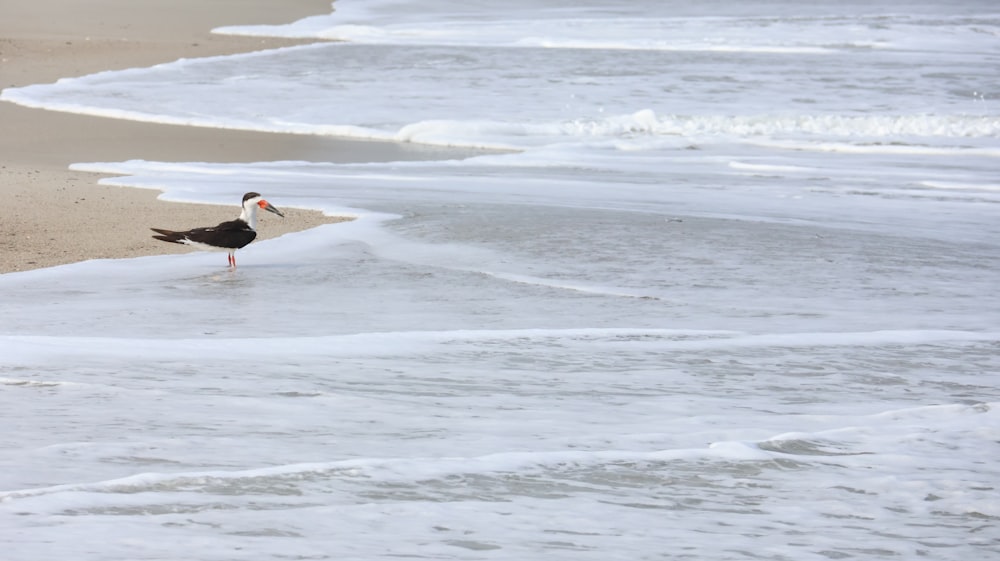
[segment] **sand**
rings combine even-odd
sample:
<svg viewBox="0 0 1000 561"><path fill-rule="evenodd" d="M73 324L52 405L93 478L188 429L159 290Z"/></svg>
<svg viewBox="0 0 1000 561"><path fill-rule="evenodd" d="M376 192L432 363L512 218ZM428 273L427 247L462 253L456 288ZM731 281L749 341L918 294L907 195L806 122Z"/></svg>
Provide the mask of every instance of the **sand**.
<svg viewBox="0 0 1000 561"><path fill-rule="evenodd" d="M129 160L239 162L285 160L328 161L382 161L429 158L434 150L405 144L340 140L315 136L257 133L142 123L26 108L5 101L0 104L0 274L99 258L120 258L192 251L186 247L152 240L149 226L178 229L212 225L237 217L242 191L233 193L233 206L180 204L157 201L158 191L99 185L100 175L68 170L69 165L80 162L113 162ZM301 43L294 40L213 35L209 30L224 25L283 23L330 11L330 0L26 0L0 1L0 88L22 86L107 70L149 66L174 60L253 51ZM284 219L269 214L260 218L259 240L342 219L312 211L282 208L281 200L264 194L276 206L288 211Z"/></svg>

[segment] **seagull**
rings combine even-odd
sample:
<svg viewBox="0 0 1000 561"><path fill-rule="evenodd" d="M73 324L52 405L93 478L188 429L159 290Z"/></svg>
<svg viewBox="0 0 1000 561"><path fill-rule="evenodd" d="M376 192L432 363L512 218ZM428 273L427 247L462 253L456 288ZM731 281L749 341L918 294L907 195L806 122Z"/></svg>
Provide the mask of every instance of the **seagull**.
<svg viewBox="0 0 1000 561"><path fill-rule="evenodd" d="M214 227L197 228L186 231L176 231L154 228L150 229L157 233L153 238L168 242L189 245L200 250L211 251L224 250L228 252L228 261L231 268L236 269L235 251L251 243L256 237L257 213L259 208L284 217L284 214L255 192L248 192L243 196L241 213L238 219L221 223Z"/></svg>

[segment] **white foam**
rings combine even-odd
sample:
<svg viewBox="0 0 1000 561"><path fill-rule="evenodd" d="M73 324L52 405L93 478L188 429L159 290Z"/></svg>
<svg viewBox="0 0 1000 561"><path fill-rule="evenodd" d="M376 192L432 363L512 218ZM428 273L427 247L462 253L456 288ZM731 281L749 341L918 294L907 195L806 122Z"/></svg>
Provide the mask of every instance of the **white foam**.
<svg viewBox="0 0 1000 561"><path fill-rule="evenodd" d="M919 183L924 186L936 189L957 190L980 191L1000 191L1000 184L992 183L975 183L959 182L937 181L923 181Z"/></svg>
<svg viewBox="0 0 1000 561"><path fill-rule="evenodd" d="M92 349L100 348L105 356L130 357L139 354L150 359L164 359L174 356L181 348L189 356L211 356L218 353L243 357L270 356L276 347L297 356L366 356L418 354L440 346L489 342L522 341L591 345L648 346L665 351L698 351L715 349L772 348L793 349L798 348L875 347L891 345L915 345L969 342L1000 342L1000 332L913 330L900 331L796 333L758 335L719 331L624 328L583 328L579 329L536 329L385 332L313 337L269 337L265 346L254 338L166 339L135 339L129 345L111 349L109 337L87 337L1 336L0 341L6 355L21 362L35 362L41 358L68 357L93 353ZM11 385L19 384L24 380L12 380Z"/></svg>
<svg viewBox="0 0 1000 561"><path fill-rule="evenodd" d="M584 103L577 117L558 121L544 115L562 111L558 103L545 102L520 116L523 106L515 95L510 105L492 113L483 113L483 97L492 94L478 86L475 76L455 76L450 96L430 104L421 101L419 107L408 99L389 101L384 90L372 89L373 84L362 82L337 86L349 96L340 103L354 105L351 115L338 114L334 124L322 113L303 119L301 105L292 103L279 110L285 114L262 120L255 116L277 104L267 92L277 82L257 80L261 96L242 96L240 103L215 103L229 98L233 83L186 85L181 77L199 67L210 72L224 61L217 58L198 62L186 61L160 66L146 74L133 70L105 73L43 85L4 89L0 98L26 106L167 124L348 137L369 140L387 140L498 149L521 149L569 142L666 137L764 140L800 136L824 138L839 137L872 139L876 142L837 145L812 141L813 149L938 154L940 147L902 146L893 138L964 139L1000 137L1000 121L989 115L943 114L852 115L838 114L750 114L740 115L664 113L651 108L596 117L585 115L599 109ZM409 108L409 113L452 117L385 122L387 103ZM249 62L260 61L271 69L263 72L283 72L282 68L265 61L278 55L243 55ZM318 89L302 91L305 98L332 96L325 84L315 84ZM155 102L159 91L171 91L178 102L171 105ZM969 154L995 156L996 150L969 147ZM301 47L296 51L313 57L316 47Z"/></svg>
<svg viewBox="0 0 1000 561"><path fill-rule="evenodd" d="M566 49L639 50L686 52L763 53L783 55L824 54L861 49L908 50L930 49L960 50L970 45L955 41L953 34L984 42L986 38L975 36L980 22L962 16L937 17L934 22L949 29L936 37L922 37L918 45L911 39L924 25L922 18L910 15L837 17L830 14L805 15L808 10L797 4L793 14L762 13L732 16L694 6L681 10L646 1L612 10L605 5L578 4L571 7L540 6L522 2L507 2L501 10L494 6L478 5L473 9L457 9L449 3L430 3L413 12L392 2L373 2L362 8L345 1L332 15L307 18L290 25L234 26L215 28L214 33L323 39L373 44L533 47ZM597 11L602 17L580 17Z"/></svg>
<svg viewBox="0 0 1000 561"><path fill-rule="evenodd" d="M1000 158L1000 149L956 146L935 146L904 143L900 144L892 143L857 143L835 142L795 142L768 140L755 140L754 143L764 146L790 150L856 154L909 155L924 156L969 157Z"/></svg>
<svg viewBox="0 0 1000 561"><path fill-rule="evenodd" d="M766 164L734 161L727 164L732 168L737 170L754 172L755 173L815 173L821 170L800 166L788 165Z"/></svg>

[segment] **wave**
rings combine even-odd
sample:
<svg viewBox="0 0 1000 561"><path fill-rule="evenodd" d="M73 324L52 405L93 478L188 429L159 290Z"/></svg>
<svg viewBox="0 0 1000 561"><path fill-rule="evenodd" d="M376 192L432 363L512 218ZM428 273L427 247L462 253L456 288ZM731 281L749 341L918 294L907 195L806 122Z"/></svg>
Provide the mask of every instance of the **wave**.
<svg viewBox="0 0 1000 561"><path fill-rule="evenodd" d="M858 116L836 115L693 115L659 114L649 108L633 113L601 118L543 122L514 122L479 120L441 120L423 121L403 126L395 133L363 132L360 136L435 145L464 146L489 149L514 150L580 141L676 137L702 140L717 139L728 140L795 137L810 139L829 137L867 139L930 138L938 139L989 138L1000 136L1000 118L988 116L946 115L872 115ZM871 149L856 147L855 151L886 151L891 144L880 144ZM889 148L888 151L905 151L923 153L920 149ZM981 155L992 156L999 152L986 148ZM353 135L357 132L338 129L337 133Z"/></svg>
<svg viewBox="0 0 1000 561"><path fill-rule="evenodd" d="M982 30L995 24L993 16L956 17L945 14L929 18L904 15L844 16L822 15L748 15L744 16L684 15L654 4L625 6L600 18L580 5L574 9L549 11L533 5L528 9L504 3L502 12L491 6L475 6L465 10L441 9L426 6L409 13L395 5L360 8L346 3L331 15L308 18L286 25L224 26L212 30L219 34L345 41L357 44L624 50L815 55L858 50L960 50L990 41ZM920 42L911 41L910 36L921 37ZM927 29L936 31L928 37Z"/></svg>
<svg viewBox="0 0 1000 561"><path fill-rule="evenodd" d="M727 440L712 442L700 447L648 450L551 450L507 451L475 456L370 457L278 465L236 470L183 471L170 473L148 472L102 481L62 484L0 492L0 504L52 495L111 494L128 495L180 493L216 494L229 496L300 495L299 488L317 484L329 488L340 483L370 486L384 484L434 486L442 482L474 477L480 486L489 478L505 479L511 475L557 480L569 478L594 479L589 474L607 474L607 469L627 468L632 476L641 477L644 472L654 474L671 464L675 476L688 463L698 472L712 472L704 464L776 464L784 469L791 465L824 464L843 466L850 456L869 468L874 461L883 469L895 461L907 465L916 459L945 465L953 460L937 455L936 443L961 437L972 445L988 440L989 433L977 429L983 424L994 423L1000 411L999 403L977 403L911 407L858 416L809 415L797 416L793 422L817 428L812 432L787 432L760 441ZM927 443L899 444L900 439L917 432L942 433Z"/></svg>
<svg viewBox="0 0 1000 561"><path fill-rule="evenodd" d="M935 189L969 191L981 191L1000 192L1000 184L994 183L990 184L957 182L951 181L946 182L942 181L921 181L919 185Z"/></svg>
<svg viewBox="0 0 1000 561"><path fill-rule="evenodd" d="M271 36L290 38L308 38L378 45L417 45L571 49L626 50L677 52L784 54L829 54L845 49L872 48L872 43L865 41L853 43L812 44L796 39L787 43L775 42L761 42L759 37L746 37L736 41L719 39L714 41L694 37L665 40L642 38L646 36L676 35L681 28L674 22L665 21L659 26L630 26L609 37L601 38L602 33L607 36L608 25L621 25L623 20L564 20L546 22L547 26L536 30L520 21L503 22L484 25L472 23L457 25L417 26L386 28L363 25L337 25L316 29L297 29L278 26L236 26L216 28L213 32L226 35ZM591 30L594 34L584 34L580 30ZM570 28L574 34L564 34Z"/></svg>
<svg viewBox="0 0 1000 561"><path fill-rule="evenodd" d="M1000 158L1000 148L992 148L957 146L936 146L897 142L877 143L818 142L782 141L765 139L753 140L754 144L769 148L776 148L788 150L856 154L906 155L929 156L944 156L948 157L965 156L996 158Z"/></svg>
<svg viewBox="0 0 1000 561"><path fill-rule="evenodd" d="M564 470L572 466L642 462L660 462L714 458L726 460L770 460L775 454L760 450L753 443L722 442L711 444L703 449L651 451L559 451L505 452L472 457L369 458L282 465L234 471L208 471L169 473L143 473L105 481L67 484L0 492L0 502L5 502L60 493L123 493L127 494L188 491L205 492L226 488L226 494L238 494L239 487L259 489L261 480L267 480L271 486L278 482L300 483L312 480L355 479L386 481L423 481L464 474L514 473L537 469L553 469Z"/></svg>
<svg viewBox="0 0 1000 561"><path fill-rule="evenodd" d="M862 115L854 116L833 114L811 115L658 115L650 109L629 115L614 117L600 121L577 121L566 123L562 127L568 135L579 136L597 135L606 136L647 133L662 135L700 136L728 135L749 137L797 134L858 137L889 137L906 136L929 137L989 137L1000 136L1000 117L957 115Z"/></svg>
<svg viewBox="0 0 1000 561"><path fill-rule="evenodd" d="M72 384L68 382L24 379L10 378L0 378L0 385L40 388L47 388Z"/></svg>
<svg viewBox="0 0 1000 561"><path fill-rule="evenodd" d="M11 92L2 99L31 107L144 122L226 129L311 135L505 151L526 149L557 144L603 140L673 137L707 140L715 138L730 141L791 136L892 139L903 137L940 139L989 138L1000 136L1000 118L953 115L846 116L842 115L660 115L650 109L598 119L580 119L544 122L516 122L481 120L431 120L404 125L395 130L352 125L317 125L273 121L256 123L216 116L194 115L168 115L74 104L60 104L40 102ZM899 143L843 146L833 145L811 147L818 150L884 153L938 154L943 149ZM992 157L1000 154L1000 149L982 149L969 152Z"/></svg>
<svg viewBox="0 0 1000 561"><path fill-rule="evenodd" d="M898 139L980 139L1000 136L1000 117L952 115L870 115L858 116L836 115L693 115L659 114L647 108L634 113L594 119L542 122L467 121L453 120L424 121L403 126L391 138L398 141L437 145L466 146L489 149L516 150L568 143L626 139L687 138L699 141L719 140L730 141L790 138L798 137L808 141L833 137L855 139L890 139L890 143L852 144L854 152L900 153L939 153L943 148L916 146ZM1000 155L1000 149L973 149L971 153L987 156Z"/></svg>
<svg viewBox="0 0 1000 561"><path fill-rule="evenodd" d="M736 161L732 161L727 165L731 168L736 170L752 172L756 174L791 173L816 173L822 171L817 168L789 165L767 164L760 164Z"/></svg>
<svg viewBox="0 0 1000 561"><path fill-rule="evenodd" d="M220 352L250 357L270 356L275 346L299 356L375 356L420 353L441 345L474 344L515 341L525 344L551 345L555 342L588 346L599 345L648 345L664 351L690 351L738 348L874 347L888 345L922 345L964 343L1000 343L1000 332L936 330L893 330L862 332L811 332L768 334L751 334L734 331L626 328L581 328L577 329L530 329L381 332L307 337L267 337L268 346L255 338L223 339L136 339L89 337L0 336L0 350L13 360L29 362L37 358L60 356L92 355L95 349L104 349L101 354L109 356L131 356L138 352L148 360L173 358L181 347L191 357L202 354L216 357Z"/></svg>

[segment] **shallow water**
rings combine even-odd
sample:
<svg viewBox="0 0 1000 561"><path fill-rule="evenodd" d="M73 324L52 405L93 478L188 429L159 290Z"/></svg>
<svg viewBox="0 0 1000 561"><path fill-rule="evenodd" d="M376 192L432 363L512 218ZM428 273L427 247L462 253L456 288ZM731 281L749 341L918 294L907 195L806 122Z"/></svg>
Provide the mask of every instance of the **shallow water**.
<svg viewBox="0 0 1000 561"><path fill-rule="evenodd" d="M91 262L3 276L0 334L0 508L9 520L0 536L6 559L370 559L402 556L441 559L982 559L1000 556L998 477L1000 331L996 93L998 18L988 4L933 5L909 2L738 5L724 1L663 14L663 3L602 7L595 3L505 3L502 15L487 3L343 2L337 15L254 32L348 38L352 41L112 73L2 93L8 101L160 121L394 139L461 146L518 148L459 161L241 164L130 162L81 163L77 168L123 175L105 182L164 191L168 199L230 204L246 190L258 190L276 205L315 208L357 219L256 243L241 252L239 270L226 271L221 255L202 254Z"/></svg>

